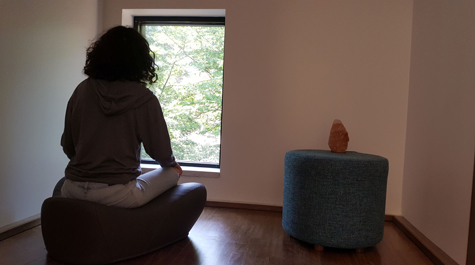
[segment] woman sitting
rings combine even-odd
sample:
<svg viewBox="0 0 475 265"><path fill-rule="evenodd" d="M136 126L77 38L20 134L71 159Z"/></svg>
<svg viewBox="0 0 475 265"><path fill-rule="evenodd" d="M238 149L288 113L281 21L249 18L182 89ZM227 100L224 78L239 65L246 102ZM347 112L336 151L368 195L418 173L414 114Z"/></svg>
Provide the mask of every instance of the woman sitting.
<svg viewBox="0 0 475 265"><path fill-rule="evenodd" d="M118 26L109 30L88 48L84 73L89 77L77 86L68 103L65 118L65 124L61 142L64 151L70 160L65 170L66 180L61 190L63 197L92 201L111 206L130 208L138 207L145 204L168 189L176 185L182 173L181 167L176 163L171 146L167 127L158 98L145 86L157 81L155 58L147 42L135 29ZM160 164L161 168L141 175L141 146L142 142L147 154Z"/></svg>

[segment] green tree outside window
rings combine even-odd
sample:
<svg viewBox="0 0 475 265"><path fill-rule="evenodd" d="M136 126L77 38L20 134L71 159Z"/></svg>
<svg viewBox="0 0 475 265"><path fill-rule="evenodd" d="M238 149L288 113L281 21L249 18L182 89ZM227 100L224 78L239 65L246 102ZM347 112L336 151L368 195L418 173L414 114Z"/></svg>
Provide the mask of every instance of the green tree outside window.
<svg viewBox="0 0 475 265"><path fill-rule="evenodd" d="M224 26L179 26L145 25L143 33L156 57L156 62L159 68L157 72L159 79L157 83L149 87L158 98L161 104L168 127L173 151L178 161L185 161L219 163L221 126L223 75L224 47ZM146 153L142 151L142 158L149 158Z"/></svg>

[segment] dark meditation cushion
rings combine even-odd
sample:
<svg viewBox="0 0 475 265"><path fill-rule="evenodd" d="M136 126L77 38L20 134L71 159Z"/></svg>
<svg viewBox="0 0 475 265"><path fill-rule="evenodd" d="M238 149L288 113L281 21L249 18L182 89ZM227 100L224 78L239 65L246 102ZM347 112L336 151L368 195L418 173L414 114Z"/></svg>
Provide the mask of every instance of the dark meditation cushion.
<svg viewBox="0 0 475 265"><path fill-rule="evenodd" d="M65 262L75 264L104 264L111 263L145 254L161 248L186 237L200 215L205 205L207 194L205 186L198 183L184 183L170 189L145 205L138 208L128 209L108 206L92 202L60 197L60 190L64 181L64 177L57 184L54 190L53 197L46 199L43 203L41 211L41 223L44 242L49 255L53 258Z"/></svg>

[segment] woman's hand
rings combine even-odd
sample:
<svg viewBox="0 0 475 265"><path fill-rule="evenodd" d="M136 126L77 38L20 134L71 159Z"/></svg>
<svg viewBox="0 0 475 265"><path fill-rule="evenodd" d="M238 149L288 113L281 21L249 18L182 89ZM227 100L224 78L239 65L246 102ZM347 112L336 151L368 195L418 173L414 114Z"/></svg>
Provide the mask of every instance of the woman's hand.
<svg viewBox="0 0 475 265"><path fill-rule="evenodd" d="M183 172L183 171L180 165L177 163L177 164L174 168L174 169L178 174L180 178L181 176Z"/></svg>

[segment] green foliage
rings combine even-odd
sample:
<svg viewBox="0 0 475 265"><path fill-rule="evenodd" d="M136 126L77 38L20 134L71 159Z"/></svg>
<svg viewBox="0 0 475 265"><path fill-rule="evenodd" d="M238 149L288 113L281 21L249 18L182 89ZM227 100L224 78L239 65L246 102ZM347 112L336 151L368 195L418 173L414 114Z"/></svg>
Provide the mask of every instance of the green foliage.
<svg viewBox="0 0 475 265"><path fill-rule="evenodd" d="M150 25L145 27L145 36L156 56L156 62L159 67L157 71L160 81L150 87L161 103L170 134L174 154L178 160L219 163L223 76L224 40L224 26L170 26ZM145 152L142 157L147 158Z"/></svg>

